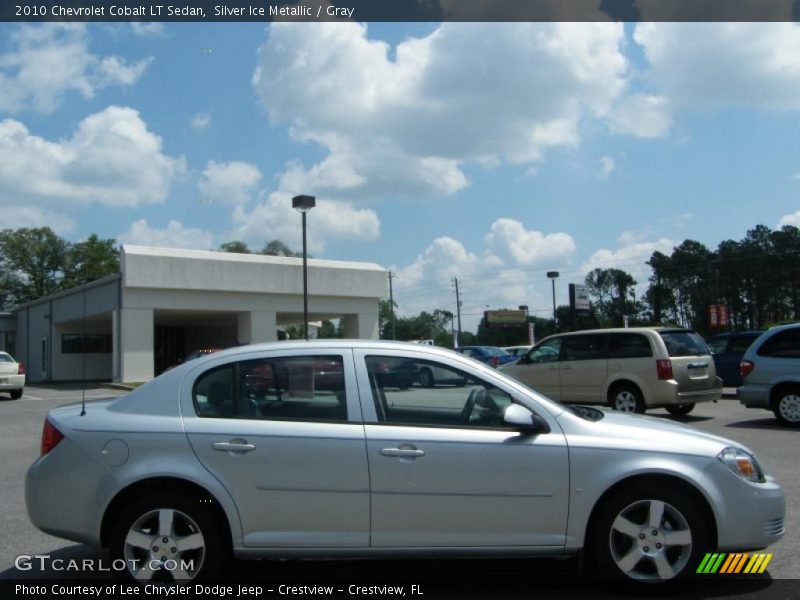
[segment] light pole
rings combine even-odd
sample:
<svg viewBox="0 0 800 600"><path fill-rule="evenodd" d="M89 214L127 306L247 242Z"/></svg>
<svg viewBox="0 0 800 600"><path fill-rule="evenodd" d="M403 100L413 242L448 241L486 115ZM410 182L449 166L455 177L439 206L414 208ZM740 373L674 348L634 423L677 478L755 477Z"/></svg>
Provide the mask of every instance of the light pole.
<svg viewBox="0 0 800 600"><path fill-rule="evenodd" d="M558 330L557 329L556 300L555 299L555 281L559 276L559 271L548 271L546 275L551 281L552 285L552 293L553 311L554 331Z"/></svg>
<svg viewBox="0 0 800 600"><path fill-rule="evenodd" d="M299 195L292 198L292 206L302 214L303 269L303 298L304 314L303 327L305 340L309 340L308 329L308 298L307 275L307 246L306 223L306 215L315 205L315 197L307 195Z"/></svg>

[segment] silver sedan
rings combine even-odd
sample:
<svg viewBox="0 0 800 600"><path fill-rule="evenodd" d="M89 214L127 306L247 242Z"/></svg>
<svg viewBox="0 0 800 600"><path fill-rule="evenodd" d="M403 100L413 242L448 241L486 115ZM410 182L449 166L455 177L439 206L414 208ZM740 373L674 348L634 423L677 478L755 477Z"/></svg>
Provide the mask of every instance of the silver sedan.
<svg viewBox="0 0 800 600"><path fill-rule="evenodd" d="M44 426L41 457L30 467L26 481L27 510L34 525L49 534L109 549L112 569L141 582L217 576L228 558L450 555L586 555L585 565L605 577L660 583L693 574L707 552L760 550L784 535L784 492L748 449L738 443L664 420L558 404L491 368L447 350L413 344L361 341L317 341L251 345L220 351L175 368L119 399L64 407L50 411ZM402 376L428 367L452 375L425 387Z"/></svg>

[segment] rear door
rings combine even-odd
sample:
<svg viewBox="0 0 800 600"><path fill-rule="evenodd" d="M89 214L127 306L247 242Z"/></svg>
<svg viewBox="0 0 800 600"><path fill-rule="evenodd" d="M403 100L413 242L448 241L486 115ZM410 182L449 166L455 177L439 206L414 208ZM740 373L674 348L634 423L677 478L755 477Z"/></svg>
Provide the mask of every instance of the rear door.
<svg viewBox="0 0 800 600"><path fill-rule="evenodd" d="M244 547L292 548L297 547L367 547L369 543L369 484L364 435L351 351L315 346L313 353L301 351L254 353L252 359L211 363L184 386L182 398L183 425L197 458L231 493L240 515Z"/></svg>
<svg viewBox="0 0 800 600"><path fill-rule="evenodd" d="M709 350L705 342L699 334L683 330L666 330L658 332L665 345L672 364L673 378L678 384L678 393L709 390L718 387L715 366Z"/></svg>

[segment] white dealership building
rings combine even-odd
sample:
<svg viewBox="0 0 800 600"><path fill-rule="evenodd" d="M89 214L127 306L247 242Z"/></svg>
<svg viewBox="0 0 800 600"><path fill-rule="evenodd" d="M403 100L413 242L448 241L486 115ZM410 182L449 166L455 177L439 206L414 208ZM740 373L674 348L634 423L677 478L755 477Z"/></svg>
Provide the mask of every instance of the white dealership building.
<svg viewBox="0 0 800 600"><path fill-rule="evenodd" d="M95 380L126 382L147 381L195 349L279 340L280 327L303 322L303 279L301 258L172 249L122 245L119 273L15 307L14 355L26 365L28 382ZM387 271L376 264L308 259L309 321L342 319L346 338L377 339L379 299L386 297Z"/></svg>

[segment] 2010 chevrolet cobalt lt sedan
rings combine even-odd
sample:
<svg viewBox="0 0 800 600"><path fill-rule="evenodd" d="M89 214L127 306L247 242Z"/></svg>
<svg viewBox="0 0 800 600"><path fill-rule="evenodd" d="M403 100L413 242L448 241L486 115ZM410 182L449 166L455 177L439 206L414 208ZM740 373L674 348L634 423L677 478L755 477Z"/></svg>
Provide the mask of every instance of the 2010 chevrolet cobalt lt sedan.
<svg viewBox="0 0 800 600"><path fill-rule="evenodd" d="M50 411L44 426L41 455L27 473L26 498L29 517L44 533L110 549L113 567L140 581L215 576L228 557L476 555L588 555L584 562L608 577L658 582L690 575L706 552L760 549L779 539L784 533L784 494L750 450L732 441L658 419L558 404L494 369L448 350L414 344L361 341L318 341L252 345L221 351L175 368L119 399L61 408ZM398 386L382 376L409 362L453 375L431 385Z"/></svg>

